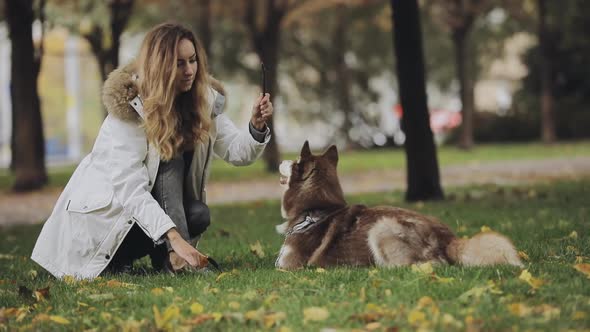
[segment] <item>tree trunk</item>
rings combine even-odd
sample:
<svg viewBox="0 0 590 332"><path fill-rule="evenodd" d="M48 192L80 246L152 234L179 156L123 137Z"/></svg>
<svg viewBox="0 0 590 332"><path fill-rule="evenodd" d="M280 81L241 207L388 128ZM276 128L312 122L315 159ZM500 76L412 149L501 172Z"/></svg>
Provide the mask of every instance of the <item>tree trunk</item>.
<svg viewBox="0 0 590 332"><path fill-rule="evenodd" d="M471 149L474 143L473 136L474 95L474 85L469 64L470 58L468 54L468 42L469 26L465 26L460 28L454 29L452 36L453 44L455 51L455 59L457 74L459 81L460 96L462 107L462 116L461 133L459 142L459 146L464 149Z"/></svg>
<svg viewBox="0 0 590 332"><path fill-rule="evenodd" d="M120 38L131 16L134 0L115 0L110 2L109 6L110 12L110 22L112 46L108 51L108 59L105 70L107 77L108 74L119 66Z"/></svg>
<svg viewBox="0 0 590 332"><path fill-rule="evenodd" d="M546 18L546 0L538 0L539 17L538 36L541 54L540 70L541 84L541 131L543 143L548 144L554 143L556 139L553 109L554 99L552 85L552 60L551 43L548 37L548 32Z"/></svg>
<svg viewBox="0 0 590 332"><path fill-rule="evenodd" d="M430 200L444 199L444 195L440 185L438 164L435 146L431 129L429 125L429 116L427 106L427 98L425 88L425 77L420 20L417 0L391 0L392 11L394 46L399 87L399 94L403 110L402 125L406 135L405 148L407 163L407 183L408 187L405 197L407 201Z"/></svg>
<svg viewBox="0 0 590 332"><path fill-rule="evenodd" d="M341 130L345 138L347 147L351 147L353 143L349 134L352 127L353 126L351 117L353 112L352 99L350 94L351 86L351 81L350 72L345 60L345 55L347 50L346 33L346 25L347 27L345 7L341 4L336 10L336 26L333 37L334 43L334 48L333 52L335 56L334 62L336 70L336 74L338 78L336 83L337 87L338 107L344 114L344 122Z"/></svg>
<svg viewBox="0 0 590 332"><path fill-rule="evenodd" d="M279 36L278 29L275 32L270 34L271 36L263 42L261 40L262 48L258 54L259 56L265 64L267 84L267 92L270 93L273 103L279 91L277 80L278 52ZM266 170L270 172L278 172L280 163L280 154L274 131L274 116L268 120L267 124L270 130L272 137L265 149L263 154L263 158L266 164Z"/></svg>
<svg viewBox="0 0 590 332"><path fill-rule="evenodd" d="M103 38L103 28L97 25L93 26L92 31L84 36L91 46L92 51L97 61L100 75L103 82L107 79L109 74L119 66L120 38L131 16L134 0L114 0L109 2L110 22L110 29L112 44L110 48L105 48ZM106 118L108 114L103 105L103 113Z"/></svg>
<svg viewBox="0 0 590 332"><path fill-rule="evenodd" d="M12 46L11 66L13 120L13 138L12 161L14 169L15 180L13 191L28 191L40 188L48 182L47 174L45 166L45 152L42 119L40 108L40 101L37 88L37 76L40 64L40 59L36 61L32 35L32 24L34 17L32 0L6 0L7 18Z"/></svg>
<svg viewBox="0 0 590 332"><path fill-rule="evenodd" d="M201 42L204 49L209 60L211 57L211 43L212 39L211 22L211 0L199 0L198 16L198 20L197 24L199 36L198 37Z"/></svg>
<svg viewBox="0 0 590 332"><path fill-rule="evenodd" d="M288 2L269 0L266 3L265 20L262 30L257 23L257 16L262 14L256 11L254 1L249 2L245 16L246 24L250 32L256 53L264 64L267 71L266 75L267 83L267 92L271 94L271 101L273 101L279 93L279 87L277 81L278 55L280 40L280 28L281 22L287 10ZM272 136L263 153L263 159L266 164L266 170L270 172L278 172L280 161L280 153L274 132L274 116L267 122Z"/></svg>

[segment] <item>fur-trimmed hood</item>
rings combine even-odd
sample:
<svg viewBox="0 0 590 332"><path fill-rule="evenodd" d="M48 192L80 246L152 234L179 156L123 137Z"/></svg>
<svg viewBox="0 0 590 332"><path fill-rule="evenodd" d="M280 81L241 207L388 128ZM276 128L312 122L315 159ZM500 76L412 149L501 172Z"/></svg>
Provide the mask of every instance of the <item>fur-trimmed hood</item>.
<svg viewBox="0 0 590 332"><path fill-rule="evenodd" d="M129 103L139 94L139 89L137 83L137 66L135 62L131 62L112 71L109 75L103 86L102 95L102 101L108 113L126 121L132 121L136 122L140 120L140 116ZM211 88L215 90L222 95L226 97L226 93L221 83L214 78L210 76L209 81Z"/></svg>

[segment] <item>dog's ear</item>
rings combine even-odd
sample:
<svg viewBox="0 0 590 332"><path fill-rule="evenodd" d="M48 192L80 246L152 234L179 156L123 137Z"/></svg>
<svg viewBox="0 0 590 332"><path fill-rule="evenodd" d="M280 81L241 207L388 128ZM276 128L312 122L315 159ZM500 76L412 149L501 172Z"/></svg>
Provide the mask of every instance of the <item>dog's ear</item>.
<svg viewBox="0 0 590 332"><path fill-rule="evenodd" d="M311 150L310 152L309 142L306 140L302 148L300 155L301 159L303 159L311 157L312 155Z"/></svg>
<svg viewBox="0 0 590 332"><path fill-rule="evenodd" d="M336 165L338 161L338 153L336 145L332 145L323 155L323 157L324 157L331 161L332 163Z"/></svg>

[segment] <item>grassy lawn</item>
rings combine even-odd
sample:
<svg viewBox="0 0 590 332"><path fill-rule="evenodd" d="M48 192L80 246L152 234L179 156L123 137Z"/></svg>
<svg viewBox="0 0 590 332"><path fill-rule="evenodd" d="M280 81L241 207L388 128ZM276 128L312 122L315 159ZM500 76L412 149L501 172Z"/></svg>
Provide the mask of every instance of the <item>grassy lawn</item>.
<svg viewBox="0 0 590 332"><path fill-rule="evenodd" d="M447 146L439 148L439 162L441 166L475 163L482 163L492 161L554 158L565 157L590 156L590 140L577 142L561 143L549 146L536 143L524 144L506 144L480 145L471 151L467 151ZM403 149L377 149L371 150L344 152L340 154L339 170L340 174L352 173L365 170L376 170L396 168L401 169L405 166L405 155ZM275 178L276 175L265 172L264 163L260 160L247 167L235 167L217 159L212 162L211 181L239 181L266 178ZM65 186L74 169L73 167L63 167L50 170L50 186ZM0 190L9 188L13 180L7 170L0 170ZM285 154L283 159L296 159L298 154Z"/></svg>
<svg viewBox="0 0 590 332"><path fill-rule="evenodd" d="M464 268L457 266L435 266L432 273L424 273L408 267L391 269L343 268L325 270L313 268L290 272L276 270L273 265L282 239L274 231L274 225L282 222L277 201L212 207L213 222L199 248L217 259L227 272L219 276L213 273L172 276L151 274L148 261L136 262L135 272L147 270L148 275L108 275L91 282L56 281L28 258L41 226L32 226L3 229L0 247L0 309L0 330L32 329L39 330L123 330L188 329L225 331L238 330L270 330L316 331L326 327L341 329L414 330L422 328L436 330L540 330L553 331L589 328L590 324L590 279L573 267L579 263L590 263L590 213L588 202L590 195L590 179L574 182L556 182L516 187L483 186L459 189L447 189L450 199L444 202L408 204L402 202L400 193L363 195L350 197L348 202L405 206L440 218L453 227L458 235L473 235L485 226L510 236L518 249L528 256L525 265L532 278L526 278L521 269L503 266L484 268ZM49 289L47 299L40 290L36 299L26 290L39 290ZM258 242L264 254L250 248Z"/></svg>

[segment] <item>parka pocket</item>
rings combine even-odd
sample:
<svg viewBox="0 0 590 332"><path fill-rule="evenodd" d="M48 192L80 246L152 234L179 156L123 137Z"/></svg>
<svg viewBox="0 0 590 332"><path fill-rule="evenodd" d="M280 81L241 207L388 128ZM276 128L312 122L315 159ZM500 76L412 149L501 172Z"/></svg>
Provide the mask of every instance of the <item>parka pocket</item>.
<svg viewBox="0 0 590 332"><path fill-rule="evenodd" d="M78 190L73 192L66 206L66 210L70 212L83 213L89 213L108 207L111 203L113 199L114 193L113 189L106 185L99 185L92 188L83 188L86 190Z"/></svg>

